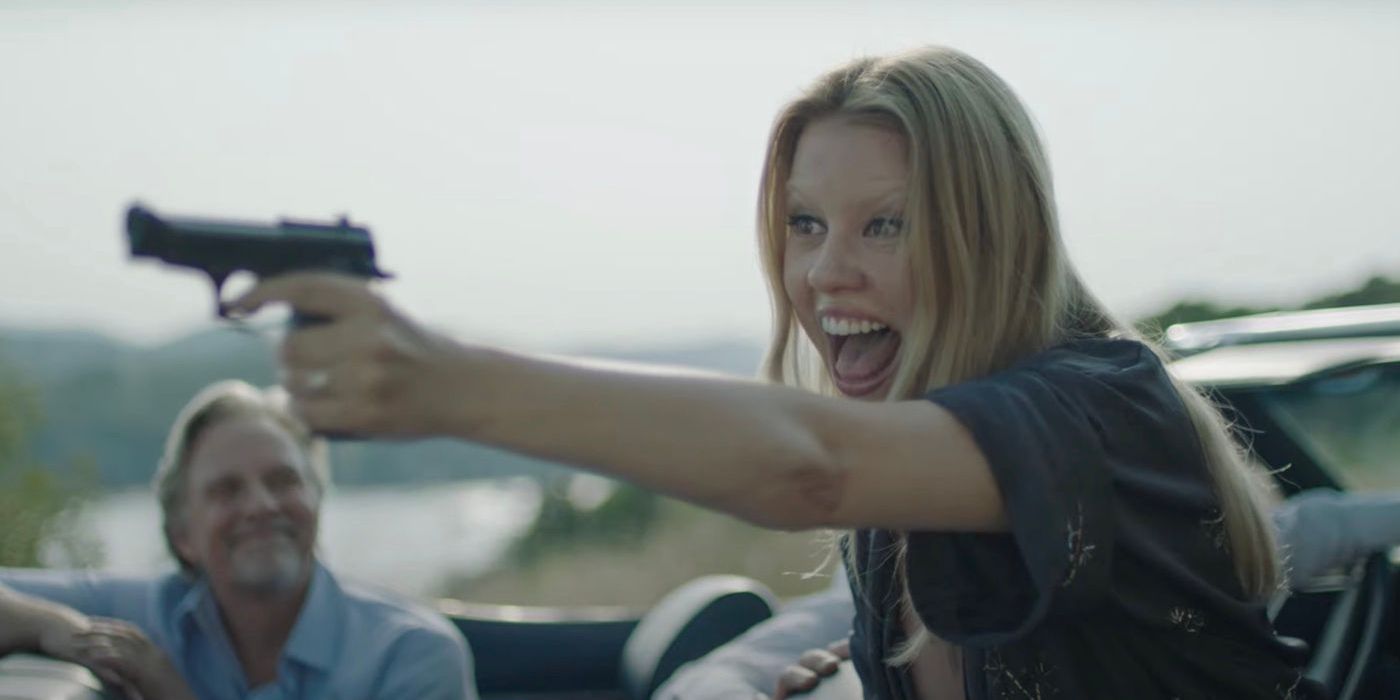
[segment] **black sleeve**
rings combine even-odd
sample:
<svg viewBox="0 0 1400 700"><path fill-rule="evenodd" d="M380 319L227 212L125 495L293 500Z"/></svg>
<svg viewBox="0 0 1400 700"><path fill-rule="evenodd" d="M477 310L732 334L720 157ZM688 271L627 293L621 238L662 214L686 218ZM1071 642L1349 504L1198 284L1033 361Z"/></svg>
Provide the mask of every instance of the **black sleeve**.
<svg viewBox="0 0 1400 700"><path fill-rule="evenodd" d="M927 398L952 413L970 432L988 462L1003 497L1011 528L1008 534L909 532L906 571L911 600L925 625L936 635L961 646L994 646L1016 640L1053 617L1077 615L1100 604L1110 586L1111 565L1120 536L1121 477L1133 481L1183 477L1203 484L1204 473L1198 441L1161 363L1151 351L1136 342L1096 340L1050 349L1003 373L933 391Z"/></svg>

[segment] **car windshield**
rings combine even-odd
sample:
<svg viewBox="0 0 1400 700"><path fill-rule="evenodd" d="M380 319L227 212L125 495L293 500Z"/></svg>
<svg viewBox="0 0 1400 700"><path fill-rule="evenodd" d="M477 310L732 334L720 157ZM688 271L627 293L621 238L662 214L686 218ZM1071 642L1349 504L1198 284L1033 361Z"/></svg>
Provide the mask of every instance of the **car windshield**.
<svg viewBox="0 0 1400 700"><path fill-rule="evenodd" d="M1400 362L1349 370L1266 393L1262 400L1273 415L1328 470L1341 486L1350 490L1383 490L1400 488Z"/></svg>

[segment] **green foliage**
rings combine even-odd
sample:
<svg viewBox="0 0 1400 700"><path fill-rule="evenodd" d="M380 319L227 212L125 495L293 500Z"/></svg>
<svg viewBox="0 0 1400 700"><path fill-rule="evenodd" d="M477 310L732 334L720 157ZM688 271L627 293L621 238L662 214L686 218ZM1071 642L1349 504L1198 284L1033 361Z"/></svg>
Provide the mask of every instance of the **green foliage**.
<svg viewBox="0 0 1400 700"><path fill-rule="evenodd" d="M39 566L41 548L46 542L58 545L72 564L90 564L100 557L90 539L83 537L74 517L86 493L81 469L71 469L66 475L37 463L29 455L28 444L32 433L40 423L39 403L34 391L7 365L0 363L0 566Z"/></svg>
<svg viewBox="0 0 1400 700"><path fill-rule="evenodd" d="M1400 302L1400 281L1392 281L1382 276L1374 276L1357 289L1324 297L1304 304L1301 309L1314 309L1394 303Z"/></svg>
<svg viewBox="0 0 1400 700"><path fill-rule="evenodd" d="M440 583L440 595L486 603L553 606L603 605L647 608L677 587L702 575L739 573L757 579L785 598L813 593L829 587L836 554L833 533L789 532L765 529L722 514L663 497L655 497L656 517L643 531L629 530L627 546L619 546L621 540L577 541L570 546L556 547L527 566L509 565L471 577L449 577Z"/></svg>
<svg viewBox="0 0 1400 700"><path fill-rule="evenodd" d="M534 564L548 555L582 546L621 549L634 546L642 540L658 517L660 496L624 483L612 482L610 492L597 504L581 504L578 498L571 496L571 485L579 484L578 477L562 477L554 480L546 487L538 516L528 531L515 542L509 555L516 564L526 566Z"/></svg>
<svg viewBox="0 0 1400 700"><path fill-rule="evenodd" d="M1293 309L1282 307L1259 307L1233 306L1200 300L1181 300L1165 310L1139 320L1135 325L1147 337L1157 338L1173 324L1215 320L1285 310L1304 310L1395 303L1400 303L1400 282L1376 275L1356 289L1315 299Z"/></svg>
<svg viewBox="0 0 1400 700"><path fill-rule="evenodd" d="M1166 310L1139 320L1135 324L1140 332L1149 337L1158 338L1172 325L1182 323L1189 323L1278 311L1277 307L1256 307L1228 306L1206 301L1181 301Z"/></svg>

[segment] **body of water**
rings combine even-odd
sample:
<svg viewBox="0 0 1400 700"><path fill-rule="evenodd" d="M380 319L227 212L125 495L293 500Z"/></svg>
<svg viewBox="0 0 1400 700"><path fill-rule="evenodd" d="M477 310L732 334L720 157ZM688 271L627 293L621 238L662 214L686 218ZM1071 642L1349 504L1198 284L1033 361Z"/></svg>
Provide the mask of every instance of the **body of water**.
<svg viewBox="0 0 1400 700"><path fill-rule="evenodd" d="M438 596L447 577L478 575L496 564L514 539L524 532L538 512L542 492L536 482L529 479L502 479L405 486L335 487L322 504L319 550L320 558L340 576L379 585L413 597ZM87 508L79 530L99 543L104 558L100 568L122 573L146 574L175 568L161 535L159 511L153 494L147 491L129 491L101 497Z"/></svg>

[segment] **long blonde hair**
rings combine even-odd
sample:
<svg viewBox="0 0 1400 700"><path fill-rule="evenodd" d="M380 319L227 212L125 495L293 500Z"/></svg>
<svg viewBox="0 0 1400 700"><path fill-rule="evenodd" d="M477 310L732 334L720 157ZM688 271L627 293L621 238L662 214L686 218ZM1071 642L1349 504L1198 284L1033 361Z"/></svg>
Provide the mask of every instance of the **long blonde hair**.
<svg viewBox="0 0 1400 700"><path fill-rule="evenodd" d="M761 182L758 217L759 247L774 311L774 327L763 371L769 379L828 393L835 392L812 347L801 331L783 285L783 264L787 233L786 187L798 141L805 128L818 119L840 117L885 126L905 137L910 159L904 241L915 286L915 320L902 333L902 352L888 400L910 400L942 386L993 373L1032 353L1078 337L1136 337L1130 328L1116 321L1086 289L1067 259L1059 231L1048 162L1032 119L1007 84L979 61L948 48L929 48L889 57L860 59L827 73L781 111L771 131ZM1247 594L1261 599L1275 592L1279 579L1279 559L1267 513L1267 492L1260 476L1251 469L1217 409L1195 389L1176 383L1213 479L1239 583ZM922 628L890 662L910 661L928 637Z"/></svg>

